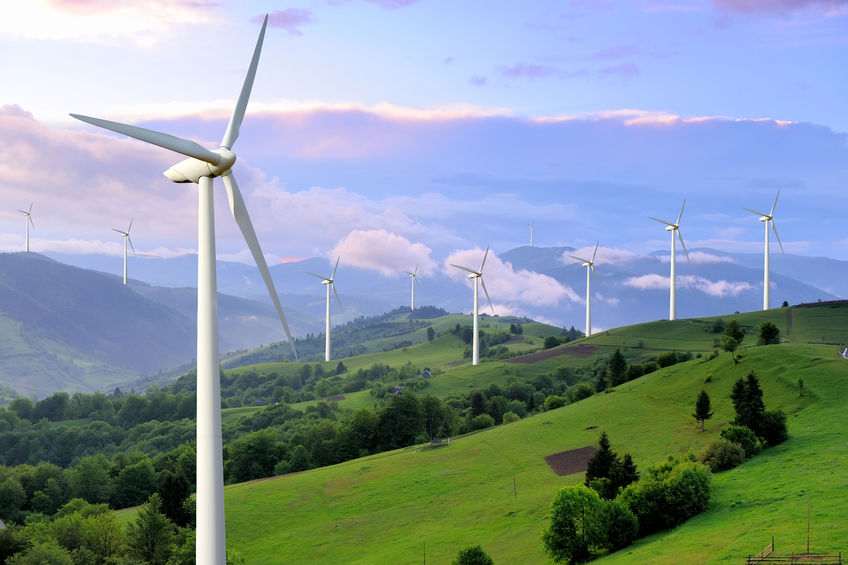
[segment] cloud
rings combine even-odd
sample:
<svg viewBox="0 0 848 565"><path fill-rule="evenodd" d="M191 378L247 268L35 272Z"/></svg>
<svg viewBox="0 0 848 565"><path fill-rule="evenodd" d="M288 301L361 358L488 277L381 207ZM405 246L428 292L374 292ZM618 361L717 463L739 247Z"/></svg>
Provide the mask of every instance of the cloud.
<svg viewBox="0 0 848 565"><path fill-rule="evenodd" d="M736 263L733 258L726 256L721 256L700 251L693 251L688 254L689 261L688 262L692 264L707 264L730 263ZM656 257L663 263L670 263L670 255L660 255ZM684 253L683 257L684 261L686 257ZM676 260L680 260L679 255Z"/></svg>
<svg viewBox="0 0 848 565"><path fill-rule="evenodd" d="M108 0L28 0L24 2L16 2L13 8L4 9L0 24L0 36L10 36L17 39L68 40L86 43L123 43L130 41L145 47L155 45L174 31L190 24L195 25L211 22L214 18L214 3L195 0L130 0L119 2Z"/></svg>
<svg viewBox="0 0 848 565"><path fill-rule="evenodd" d="M329 254L330 259L341 256L343 264L365 269L374 270L387 277L396 277L404 274L404 271L412 271L417 267L419 276L426 276L432 274L438 269L438 265L430 258L431 249L422 243L414 243L402 236L380 229L378 230L354 230L336 245Z"/></svg>
<svg viewBox="0 0 848 565"><path fill-rule="evenodd" d="M598 74L602 77L621 76L627 78L632 78L639 75L639 68L635 63L627 62L622 64L604 67L599 70Z"/></svg>
<svg viewBox="0 0 848 565"><path fill-rule="evenodd" d="M373 4L381 8L391 10L407 7L419 1L420 0L363 0L368 3ZM350 2L353 0L327 0L329 5L342 5Z"/></svg>
<svg viewBox="0 0 848 565"><path fill-rule="evenodd" d="M644 258L644 256L627 250L615 248L604 247L598 246L597 253L595 259L596 269L605 264L621 264ZM587 259L591 259L592 255L595 251L595 246L590 246L576 249L572 252L564 252L559 260L566 265L578 262L571 256L580 257Z"/></svg>
<svg viewBox="0 0 848 565"><path fill-rule="evenodd" d="M475 86L481 87L487 85L488 81L487 77L479 75L474 75L469 79L469 83Z"/></svg>
<svg viewBox="0 0 848 565"><path fill-rule="evenodd" d="M749 283L741 281L736 282L723 280L714 281L700 276L688 275L677 277L677 287L695 290L714 297L737 296L743 291L754 290L754 286ZM649 274L630 278L624 281L624 285L641 290L662 290L669 289L669 277L656 274Z"/></svg>
<svg viewBox="0 0 848 565"><path fill-rule="evenodd" d="M311 23L315 21L309 10L290 8L276 11L269 13L269 26L286 30L291 35L303 35L299 28L305 24ZM261 22L261 17L253 20L259 19Z"/></svg>
<svg viewBox="0 0 848 565"><path fill-rule="evenodd" d="M516 271L511 263L503 261L490 250L483 271L483 277L493 303L503 304L504 311L512 311L521 305L537 307L558 305L564 299L580 304L583 300L570 288L563 285L549 276L532 271L521 269ZM467 272L456 268L452 264L459 265L478 270L485 254L483 249L475 248L452 252L444 261L444 274L456 281L465 281L471 287ZM485 296L481 288L481 298L485 303ZM496 309L495 313L502 313Z"/></svg>
<svg viewBox="0 0 848 565"><path fill-rule="evenodd" d="M557 73L555 68L545 65L541 65L529 63L519 63L509 67L502 67L500 70L501 75L507 78L513 79L520 78L526 78L531 80L549 77Z"/></svg>
<svg viewBox="0 0 848 565"><path fill-rule="evenodd" d="M819 11L829 16L844 14L848 11L848 2L844 0L713 0L714 7L718 10L743 14L768 14L772 13L781 14L809 9Z"/></svg>

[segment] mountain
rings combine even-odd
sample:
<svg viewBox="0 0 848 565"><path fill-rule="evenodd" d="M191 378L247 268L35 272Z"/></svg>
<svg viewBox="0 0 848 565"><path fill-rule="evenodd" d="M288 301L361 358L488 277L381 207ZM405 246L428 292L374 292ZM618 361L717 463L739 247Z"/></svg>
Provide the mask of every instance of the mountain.
<svg viewBox="0 0 848 565"><path fill-rule="evenodd" d="M192 288L164 288L133 281L125 287L118 276L66 265L37 253L2 253L0 260L0 382L21 394L41 396L58 391L110 390L114 387L134 380L141 375L168 371L175 366L193 362L196 345L196 290ZM219 332L222 352L251 348L280 340L284 334L272 306L242 298L219 295ZM294 309L287 309L288 320L294 330L303 333L315 331L318 326Z"/></svg>

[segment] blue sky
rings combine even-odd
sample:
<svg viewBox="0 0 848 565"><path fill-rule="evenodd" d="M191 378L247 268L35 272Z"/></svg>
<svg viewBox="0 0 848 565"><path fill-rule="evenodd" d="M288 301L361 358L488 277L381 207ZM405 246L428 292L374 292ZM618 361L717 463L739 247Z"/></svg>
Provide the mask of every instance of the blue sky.
<svg viewBox="0 0 848 565"><path fill-rule="evenodd" d="M602 259L668 249L667 233L647 215L673 220L687 199L681 230L687 246L761 253L763 225L741 207L768 209L781 189L775 217L786 252L848 260L848 145L848 74L848 2L841 0L680 0L568 1L344 0L273 2L35 0L6 10L0 28L4 73L0 115L3 208L0 212L0 250L23 249L23 217L15 210L33 205L35 251L121 254L121 239L111 228L125 228L132 216L136 251L165 257L193 251L196 246L196 187L172 184L160 174L178 159L164 150L99 131L66 117L71 111L142 125L217 146L240 88L264 12L272 17L234 168L270 262L320 255L384 273L420 264L445 272L449 258L491 245L495 254L529 242L529 223L536 224L536 245L587 248L601 241ZM216 208L219 257L251 261L220 192Z"/></svg>

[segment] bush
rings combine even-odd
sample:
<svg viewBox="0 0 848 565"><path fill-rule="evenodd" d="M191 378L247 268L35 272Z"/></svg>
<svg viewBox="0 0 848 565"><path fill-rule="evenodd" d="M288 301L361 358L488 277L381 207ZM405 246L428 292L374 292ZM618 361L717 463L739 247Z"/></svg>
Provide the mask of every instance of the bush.
<svg viewBox="0 0 848 565"><path fill-rule="evenodd" d="M520 419L520 417L516 414L510 411L507 411L507 412L503 414L503 423L507 424L510 423L521 420Z"/></svg>
<svg viewBox="0 0 848 565"><path fill-rule="evenodd" d="M671 366L678 362L678 357L677 353L672 351L673 352L667 352L660 354L656 357L656 362L660 368Z"/></svg>
<svg viewBox="0 0 848 565"><path fill-rule="evenodd" d="M576 385L567 390L567 395L571 403L574 403L594 395L595 391L590 384L584 382Z"/></svg>
<svg viewBox="0 0 848 565"><path fill-rule="evenodd" d="M596 492L583 486L562 488L557 494L552 504L549 527L542 533L546 552L556 561L579 562L589 558L591 548L603 540L598 530L600 523L595 518L600 514L603 507L601 500Z"/></svg>
<svg viewBox="0 0 848 565"><path fill-rule="evenodd" d="M459 552L456 559L452 561L452 565L494 565L494 562L490 556L484 551L480 545L475 546L470 546L463 549Z"/></svg>
<svg viewBox="0 0 848 565"><path fill-rule="evenodd" d="M544 407L546 411L551 410L565 406L567 403L567 399L563 397L555 395L550 395L545 399L544 403Z"/></svg>
<svg viewBox="0 0 848 565"><path fill-rule="evenodd" d="M743 463L746 457L745 452L741 445L728 441L727 439L721 438L710 443L706 448L699 458L702 463L710 467L711 471L714 472L731 469Z"/></svg>
<svg viewBox="0 0 848 565"><path fill-rule="evenodd" d="M786 423L786 417L782 410L765 411L761 424L763 438L767 446L772 446L780 444L788 439L788 433Z"/></svg>
<svg viewBox="0 0 848 565"><path fill-rule="evenodd" d="M471 420L471 430L478 430L488 428L494 426L495 424L493 417L488 414L483 413L475 417Z"/></svg>
<svg viewBox="0 0 848 565"><path fill-rule="evenodd" d="M731 425L721 431L720 436L728 441L739 445L743 448L746 458L750 458L758 454L761 449L761 444L752 430L746 426Z"/></svg>
<svg viewBox="0 0 848 565"><path fill-rule="evenodd" d="M547 336L544 341L543 349L549 349L558 346L562 343L556 336Z"/></svg>
<svg viewBox="0 0 848 565"><path fill-rule="evenodd" d="M637 536L639 527L637 518L625 505L618 501L614 500L603 500L602 519L604 534L604 545L612 551L616 551L622 548L629 546Z"/></svg>

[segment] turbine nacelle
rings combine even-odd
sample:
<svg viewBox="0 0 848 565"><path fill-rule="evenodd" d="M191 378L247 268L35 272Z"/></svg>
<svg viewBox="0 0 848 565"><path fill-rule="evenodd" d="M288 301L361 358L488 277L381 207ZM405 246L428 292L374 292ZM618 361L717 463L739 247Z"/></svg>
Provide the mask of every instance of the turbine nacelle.
<svg viewBox="0 0 848 565"><path fill-rule="evenodd" d="M186 159L174 165L163 173L170 180L177 183L198 183L200 177L216 177L226 173L231 169L236 160L236 155L229 149L225 147L221 147L210 152L220 157L215 163L209 162L192 157Z"/></svg>

